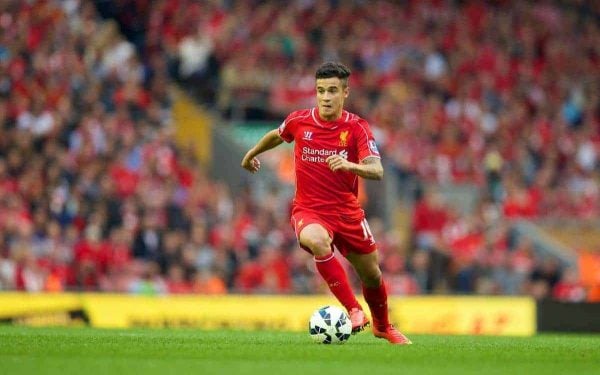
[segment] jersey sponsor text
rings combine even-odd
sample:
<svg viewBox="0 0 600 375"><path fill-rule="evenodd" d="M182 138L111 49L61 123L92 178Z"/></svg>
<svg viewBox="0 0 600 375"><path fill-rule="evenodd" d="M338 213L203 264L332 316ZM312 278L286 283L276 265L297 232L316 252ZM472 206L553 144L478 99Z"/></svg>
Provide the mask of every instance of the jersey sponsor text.
<svg viewBox="0 0 600 375"><path fill-rule="evenodd" d="M327 157L338 154L337 150L317 149L309 148L311 147L304 146L302 149L302 155L301 160L304 161L316 163L325 163L327 158ZM347 158L347 153L344 149L339 153L342 157Z"/></svg>

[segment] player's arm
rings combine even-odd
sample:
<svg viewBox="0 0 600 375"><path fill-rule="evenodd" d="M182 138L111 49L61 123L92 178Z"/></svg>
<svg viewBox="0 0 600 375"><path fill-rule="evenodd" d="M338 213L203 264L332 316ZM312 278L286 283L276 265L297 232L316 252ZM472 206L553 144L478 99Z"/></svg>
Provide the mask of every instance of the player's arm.
<svg viewBox="0 0 600 375"><path fill-rule="evenodd" d="M361 164L350 162L341 156L337 154L329 156L326 160L331 170L335 172L339 170L351 172L363 178L374 180L379 180L383 179L384 171L380 158L376 157L368 157L362 160Z"/></svg>
<svg viewBox="0 0 600 375"><path fill-rule="evenodd" d="M256 156L281 144L283 141L279 134L278 129L275 129L268 132L259 140L257 144L248 151L241 162L241 166L245 169L253 173L257 172L260 168L260 161L256 157Z"/></svg>

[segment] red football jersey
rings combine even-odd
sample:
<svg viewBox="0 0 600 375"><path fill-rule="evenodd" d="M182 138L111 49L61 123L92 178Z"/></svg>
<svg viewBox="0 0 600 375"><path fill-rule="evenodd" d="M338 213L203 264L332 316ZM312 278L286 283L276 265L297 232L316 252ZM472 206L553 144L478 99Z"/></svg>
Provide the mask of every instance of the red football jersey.
<svg viewBox="0 0 600 375"><path fill-rule="evenodd" d="M358 177L355 173L340 171L334 172L330 170L326 160L330 155L339 154L350 162L359 163L367 157L380 157L379 153L368 122L354 114L344 111L339 119L334 121L325 121L320 119L317 108L313 108L292 112L279 127L279 134L284 141L289 142L295 141L294 151L295 155L296 192L294 200L294 206L306 209L317 210L322 213L328 213L350 217L358 217L364 214L357 199L358 191Z"/></svg>

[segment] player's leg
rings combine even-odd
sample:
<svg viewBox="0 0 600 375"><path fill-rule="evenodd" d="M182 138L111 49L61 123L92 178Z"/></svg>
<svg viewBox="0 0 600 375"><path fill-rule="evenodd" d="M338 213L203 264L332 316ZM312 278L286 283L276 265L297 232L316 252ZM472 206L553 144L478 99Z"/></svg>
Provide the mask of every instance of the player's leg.
<svg viewBox="0 0 600 375"><path fill-rule="evenodd" d="M346 253L346 258L350 261L357 273L362 284L363 294L366 301L369 305L375 325L385 325L389 324L387 300L387 293L382 278L382 274L378 262L378 252L376 250L367 254L361 254L350 252Z"/></svg>
<svg viewBox="0 0 600 375"><path fill-rule="evenodd" d="M363 291L363 295L371 311L373 322L373 332L375 336L387 339L390 343L397 344L409 344L412 342L401 333L389 322L388 297L384 282L383 281L378 259L378 251L377 250L364 254L352 252L347 252L346 257L351 263L355 269L361 281Z"/></svg>
<svg viewBox="0 0 600 375"><path fill-rule="evenodd" d="M312 223L303 227L298 235L299 242L302 247L310 250L314 256L316 267L319 273L326 282L330 290L342 305L347 309L349 313L353 311L363 311L350 286L347 275L342 266L334 255L332 248L332 240L330 235L323 225ZM356 328L353 320L353 330L361 330L364 325L364 321L356 324Z"/></svg>

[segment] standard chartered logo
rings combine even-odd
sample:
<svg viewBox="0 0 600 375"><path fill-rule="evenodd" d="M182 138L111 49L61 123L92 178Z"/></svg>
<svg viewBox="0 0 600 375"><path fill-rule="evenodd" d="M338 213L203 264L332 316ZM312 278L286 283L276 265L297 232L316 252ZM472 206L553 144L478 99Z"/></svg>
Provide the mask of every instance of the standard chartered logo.
<svg viewBox="0 0 600 375"><path fill-rule="evenodd" d="M327 158L327 157L338 154L337 150L315 149L305 146L302 149L302 153L301 160L316 163L325 163ZM339 151L339 155L345 159L349 158L348 157L348 153L346 149Z"/></svg>

